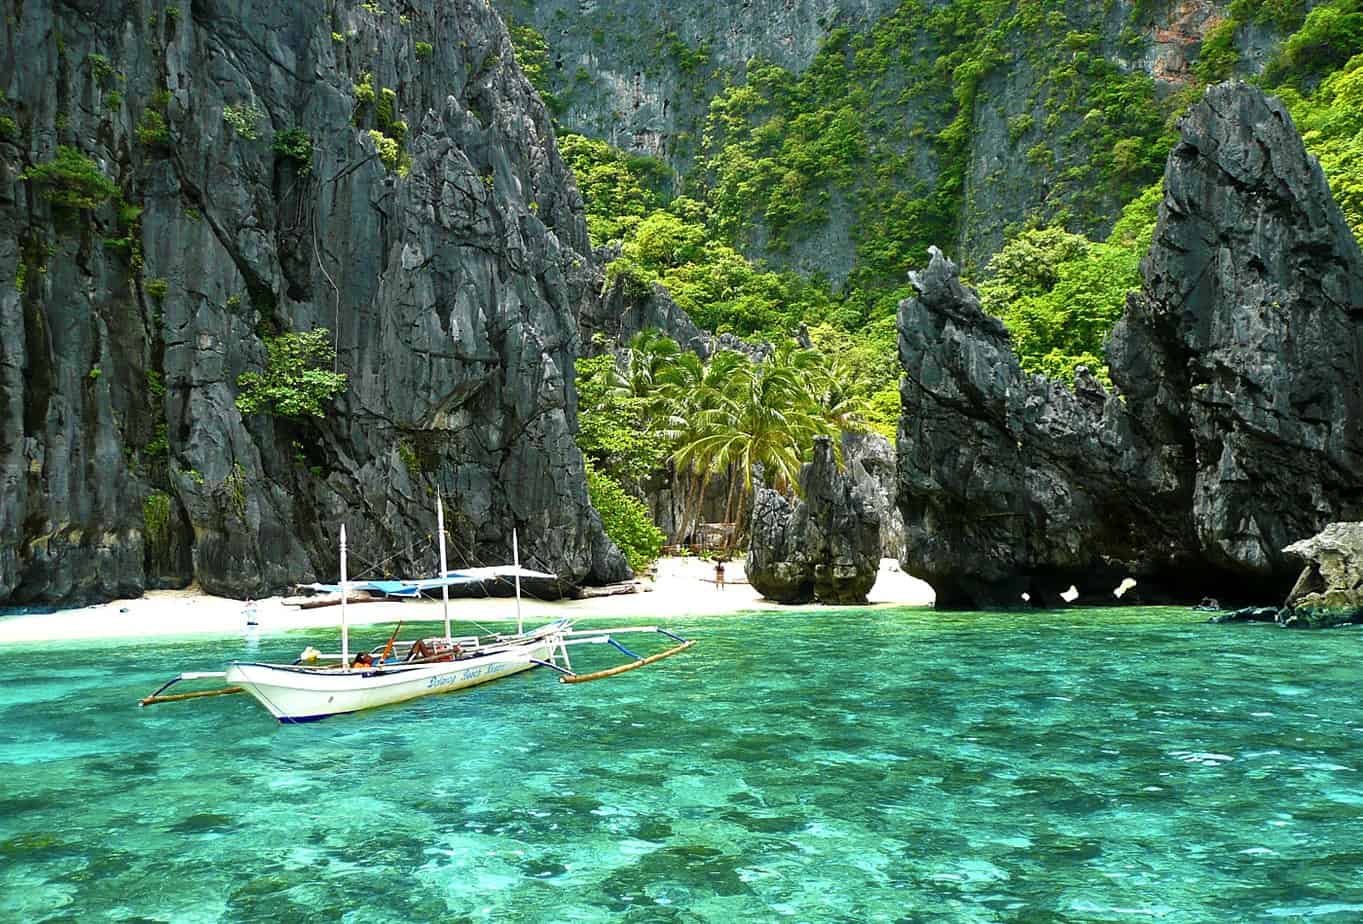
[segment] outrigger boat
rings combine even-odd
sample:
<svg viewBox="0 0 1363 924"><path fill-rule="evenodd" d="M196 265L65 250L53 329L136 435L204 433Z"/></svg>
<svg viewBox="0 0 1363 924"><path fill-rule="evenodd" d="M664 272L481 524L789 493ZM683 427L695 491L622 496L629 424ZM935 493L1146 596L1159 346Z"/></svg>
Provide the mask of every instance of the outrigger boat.
<svg viewBox="0 0 1363 924"><path fill-rule="evenodd" d="M356 586L347 580L346 532L343 525L340 534L341 653L326 656L309 648L294 664L231 662L225 671L183 672L140 701L140 706L246 692L283 724L309 722L434 694L453 692L541 666L554 670L562 683L578 683L605 678L651 664L690 648L694 642L657 626L578 630L565 618L526 633L521 612L521 577L554 577L520 568L517 537L513 531L513 568L495 570L514 577L517 615L516 634L452 637L448 607L448 587L480 578L446 569L442 505L438 507L441 578L387 583L415 587L411 595L440 587L444 606L444 636L405 642L396 641L397 629L387 643L351 659L345 599ZM634 660L605 670L582 674L573 671L567 649L581 644L609 644ZM615 634L653 632L677 641L676 646L648 657L640 657L614 639ZM226 688L166 694L177 683L206 679L224 679ZM398 586L394 595L405 595Z"/></svg>

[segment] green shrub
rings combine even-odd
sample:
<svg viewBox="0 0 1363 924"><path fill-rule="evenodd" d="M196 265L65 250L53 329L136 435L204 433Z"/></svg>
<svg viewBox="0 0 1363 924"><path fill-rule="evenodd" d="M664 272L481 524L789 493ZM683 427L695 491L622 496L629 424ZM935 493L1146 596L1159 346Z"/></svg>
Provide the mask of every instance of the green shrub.
<svg viewBox="0 0 1363 924"><path fill-rule="evenodd" d="M636 573L644 571L658 558L665 540L664 534L653 524L643 503L625 492L617 482L604 473L596 471L589 463L587 467L587 483L591 503L600 514L605 532L625 556L630 566Z"/></svg>
<svg viewBox="0 0 1363 924"><path fill-rule="evenodd" d="M87 56L87 61L92 76L97 83L104 84L113 73L113 69L107 57L101 54L92 53Z"/></svg>
<svg viewBox="0 0 1363 924"><path fill-rule="evenodd" d="M1240 25L1235 18L1229 18L1217 24L1204 38L1194 70L1200 80L1207 83L1219 82L1231 77L1240 59L1240 52L1234 44L1235 35Z"/></svg>
<svg viewBox="0 0 1363 924"><path fill-rule="evenodd" d="M236 400L237 407L244 414L265 413L288 418L323 417L321 402L332 399L345 390L347 375L330 371L336 355L330 340L330 330L318 328L307 332L289 333L264 340L269 358L264 372L248 372L238 376L238 384L242 389Z"/></svg>
<svg viewBox="0 0 1363 924"><path fill-rule="evenodd" d="M150 458L162 458L168 453L168 433L166 424L162 423L157 426L153 437L144 448L144 453Z"/></svg>
<svg viewBox="0 0 1363 924"><path fill-rule="evenodd" d="M393 122L397 108L397 96L395 91L386 87L381 89L378 102L375 109L375 117L378 127L386 133Z"/></svg>
<svg viewBox="0 0 1363 924"><path fill-rule="evenodd" d="M389 171L397 171L401 163L401 149L397 142L378 130L368 130L368 135L374 143L380 160Z"/></svg>
<svg viewBox="0 0 1363 924"><path fill-rule="evenodd" d="M154 147L167 144L169 140L168 127L165 118L161 112L154 108L149 107L144 109L135 131L139 141L145 146Z"/></svg>
<svg viewBox="0 0 1363 924"><path fill-rule="evenodd" d="M397 449L400 460L413 478L422 475L422 469L419 456L414 446L405 439L398 442Z"/></svg>
<svg viewBox="0 0 1363 924"><path fill-rule="evenodd" d="M18 126L15 120L11 116L5 115L0 115L0 138L8 139L17 137L18 133Z"/></svg>
<svg viewBox="0 0 1363 924"><path fill-rule="evenodd" d="M375 92L372 72L364 72L359 82L353 85L353 91L357 107L372 104L375 100Z"/></svg>
<svg viewBox="0 0 1363 924"><path fill-rule="evenodd" d="M168 281L164 278L159 277L146 280L144 287L147 294L151 297L158 300L163 299L166 295L168 291Z"/></svg>
<svg viewBox="0 0 1363 924"><path fill-rule="evenodd" d="M306 132L298 128L294 128L275 133L272 149L276 155L282 158L298 162L300 172L305 174L310 172L313 153L312 141Z"/></svg>
<svg viewBox="0 0 1363 924"><path fill-rule="evenodd" d="M223 120L237 135L245 140L256 140L258 136L258 123L264 117L264 113L248 104L227 105L223 111Z"/></svg>
<svg viewBox="0 0 1363 924"><path fill-rule="evenodd" d="M433 46L428 42L417 41L415 44L415 55L418 60L425 60L431 58L433 53Z"/></svg>
<svg viewBox="0 0 1363 924"><path fill-rule="evenodd" d="M1029 113L1024 113L1009 119L1007 126L1010 142L1015 143L1032 129L1034 124L1034 117Z"/></svg>
<svg viewBox="0 0 1363 924"><path fill-rule="evenodd" d="M39 187L41 195L57 206L80 209L93 209L117 195L118 189L99 169L96 163L76 149L65 145L59 146L55 160L28 168L21 176Z"/></svg>

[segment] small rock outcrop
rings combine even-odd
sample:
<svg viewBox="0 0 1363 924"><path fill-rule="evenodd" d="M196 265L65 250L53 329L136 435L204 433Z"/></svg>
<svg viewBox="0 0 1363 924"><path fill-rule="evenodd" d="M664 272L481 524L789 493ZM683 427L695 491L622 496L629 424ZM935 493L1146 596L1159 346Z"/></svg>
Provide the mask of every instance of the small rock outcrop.
<svg viewBox="0 0 1363 924"><path fill-rule="evenodd" d="M590 300L584 303L585 311L578 318L585 352L600 353L623 345L640 332L651 329L661 330L683 347L706 360L713 352L713 337L695 324L686 311L675 303L665 287L654 283L645 291L638 291L632 281L624 277L617 277L599 300ZM598 258L611 258L612 253L598 253Z"/></svg>
<svg viewBox="0 0 1363 924"><path fill-rule="evenodd" d="M899 504L906 526L905 570L933 584L942 608L1049 603L1073 583L1082 603L1112 602L1112 590L1128 575L1138 582L1126 601L1191 601L1207 595L1244 603L1283 596L1298 568L1282 550L1294 538L1363 513L1363 401L1363 259L1318 165L1307 153L1284 106L1245 84L1211 87L1183 120L1181 141L1169 157L1159 221L1143 268L1144 284L1113 333L1107 354L1115 394L1081 371L1072 388L1021 372L1002 323L983 314L974 292L961 285L954 265L934 250L929 268L911 277L918 294L900 304L900 355L905 375L899 442Z"/></svg>
<svg viewBox="0 0 1363 924"><path fill-rule="evenodd" d="M1363 522L1331 523L1314 537L1291 544L1284 551L1307 562L1278 616L1278 621L1288 627L1314 628L1363 622Z"/></svg>
<svg viewBox="0 0 1363 924"><path fill-rule="evenodd" d="M868 505L874 508L880 520L881 540L881 557L899 559L904 553L904 523L895 501L896 483L896 450L889 440L877 434L845 432L840 437L845 472L855 484Z"/></svg>
<svg viewBox="0 0 1363 924"><path fill-rule="evenodd" d="M814 600L828 604L863 604L877 577L880 555L880 517L849 476L838 471L831 442L826 436L815 439L813 462L804 464L799 478L803 499L793 502L774 490L758 487L754 504L751 545L745 569L752 586L765 597L785 603L805 603Z"/></svg>

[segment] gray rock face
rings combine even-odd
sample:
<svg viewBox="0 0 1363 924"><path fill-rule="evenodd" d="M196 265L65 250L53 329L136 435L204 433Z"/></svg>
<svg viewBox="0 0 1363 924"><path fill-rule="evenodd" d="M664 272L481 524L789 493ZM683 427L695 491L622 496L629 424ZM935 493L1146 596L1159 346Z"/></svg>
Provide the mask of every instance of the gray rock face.
<svg viewBox="0 0 1363 924"><path fill-rule="evenodd" d="M906 66L891 62L872 87L874 116L863 123L870 146L892 148L905 156L893 166L899 193L912 200L937 186L944 173L961 171L955 250L970 268L980 268L998 250L1009 226L1063 215L1070 228L1105 236L1122 203L1154 177L1142 174L1135 188L1116 189L1117 170L1104 174L1111 182L1070 182L1068 175L1110 155L1111 133L1098 130L1088 103L1076 107L1076 97L1097 86L1072 43L1077 38L1087 59L1115 64L1111 77L1148 74L1162 94L1180 89L1192 78L1191 66L1208 31L1228 17L1228 0L1149 4L1120 1L1066 3L1063 27L1019 26L1007 32L996 60L972 84L967 144L944 159L924 140L944 132L955 116L949 81L918 79L914 65L950 53L956 42L926 26L895 45ZM742 83L750 61L772 62L801 75L822 45L838 29L859 37L904 6L896 0L725 0L702 4L678 4L652 0L493 0L506 17L538 30L548 46L544 77L562 126L629 151L664 159L684 176L681 186L694 192L691 176L714 96L726 86ZM821 188L828 216L776 241L759 221L741 241L748 255L842 282L857 263L859 239L867 233L868 212L860 212L856 200L871 191L859 183ZM1257 47L1273 44L1272 26L1246 25L1240 35L1245 72L1258 72L1265 62ZM943 4L926 4L917 19L926 20Z"/></svg>
<svg viewBox="0 0 1363 924"><path fill-rule="evenodd" d="M1306 564L1277 619L1284 625L1291 627L1319 627L1363 622L1363 522L1330 523L1317 536L1288 545L1284 552L1304 560Z"/></svg>
<svg viewBox="0 0 1363 924"><path fill-rule="evenodd" d="M898 444L899 505L905 528L904 569L935 587L938 608L976 608L1019 605L1055 603L1073 583L1086 603L1108 602L1122 578L1134 572L1139 580L1177 569L1172 550L1162 551L1161 541L1180 530L1184 487L1156 448L1130 427L1123 405L1089 376L1080 376L1074 390L1022 372L1002 323L982 311L975 293L960 284L956 266L935 250L929 268L910 277L919 295L900 304L900 354L905 373Z"/></svg>
<svg viewBox="0 0 1363 924"><path fill-rule="evenodd" d="M1085 603L1103 600L1125 575L1138 579L1134 599L1196 599L1205 595L1244 601L1281 596L1297 570L1281 550L1292 537L1314 533L1332 519L1357 519L1363 492L1356 475L1363 460L1363 407L1356 384L1363 373L1363 260L1315 161L1307 155L1284 107L1247 86L1226 84L1209 90L1183 121L1183 139L1169 159L1159 224L1143 269L1145 284L1113 334L1107 357L1120 399L1083 374L1072 389L1021 373L1002 324L980 313L978 301L940 254L913 280L919 295L900 304L900 354L906 373L899 441L899 502L908 531L904 568L935 585L939 606L1016 605L1025 592L1033 603L1048 601L1073 582Z"/></svg>
<svg viewBox="0 0 1363 924"><path fill-rule="evenodd" d="M1356 519L1363 511L1363 404L1357 384L1363 371L1363 256L1332 197L1319 164L1308 155L1284 106L1243 85L1225 84L1211 89L1182 123L1182 139L1170 156L1160 221L1143 267L1144 289L1114 332L1109 353L1114 383L1125 393L1136 425L1178 455L1178 464L1191 488L1191 519L1203 561L1268 588L1288 584L1297 567L1281 549L1333 520Z"/></svg>
<svg viewBox="0 0 1363 924"><path fill-rule="evenodd" d="M0 601L67 601L138 593L144 586L197 580L210 592L256 596L299 580L335 576L337 526L350 525L353 576L433 568L434 495L446 498L453 563L508 560L511 527L519 527L523 558L571 581L613 581L628 571L587 502L581 458L574 445L576 323L594 276L580 198L556 151L546 111L515 66L503 25L485 4L468 0L409 4L403 20L343 2L329 14L269 0L207 0L149 19L106 4L29 3L5 28L6 48L22 64L4 88L19 134L0 143L0 471ZM265 366L263 334L331 328L348 386L321 420L242 416L234 405L239 374ZM84 211L56 209L20 171L53 158L59 144L82 149L141 214L109 202ZM386 169L372 135L381 129L398 138L410 169ZM307 164L276 153L282 132L297 127L312 143ZM356 104L365 73L373 75L376 103Z"/></svg>
<svg viewBox="0 0 1363 924"><path fill-rule="evenodd" d="M601 299L587 302L579 323L586 352L606 351L625 344L638 333L650 329L661 330L684 349L695 353L703 359L708 359L715 349L715 337L700 329L683 309L677 306L664 286L653 284L647 294L632 293L623 279L616 279Z"/></svg>
<svg viewBox="0 0 1363 924"><path fill-rule="evenodd" d="M840 437L845 473L852 480L865 502L874 509L880 521L881 558L901 558L904 550L904 522L896 504L896 451L887 439L876 434L844 432Z"/></svg>
<svg viewBox="0 0 1363 924"><path fill-rule="evenodd" d="M880 520L874 508L868 504L850 477L838 471L830 439L818 436L815 441L814 458L801 469L800 480L803 499L793 503L771 489L757 488L753 514L751 547L746 563L746 574L753 587L768 598L785 603L804 603L814 599L827 604L864 603L878 573L880 552Z"/></svg>

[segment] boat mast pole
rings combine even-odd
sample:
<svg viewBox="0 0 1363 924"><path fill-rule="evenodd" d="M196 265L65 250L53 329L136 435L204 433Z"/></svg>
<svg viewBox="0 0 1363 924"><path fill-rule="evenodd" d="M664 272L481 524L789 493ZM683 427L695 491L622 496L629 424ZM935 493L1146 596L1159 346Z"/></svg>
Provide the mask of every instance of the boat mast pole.
<svg viewBox="0 0 1363 924"><path fill-rule="evenodd" d="M349 671L350 666L346 601L348 595L347 588L347 543L345 527L342 523L340 531L340 572L342 665L344 670Z"/></svg>
<svg viewBox="0 0 1363 924"><path fill-rule="evenodd" d="M446 549L446 542L443 512L443 502L438 495L437 500L437 516L438 524L441 586L442 594L442 604L444 620L444 635L447 642L451 637L451 627L448 606L448 595Z"/></svg>
<svg viewBox="0 0 1363 924"><path fill-rule="evenodd" d="M523 634L523 621L521 607L521 595L520 564L518 548L517 530L513 527L513 562L515 569L515 592L518 635Z"/></svg>

